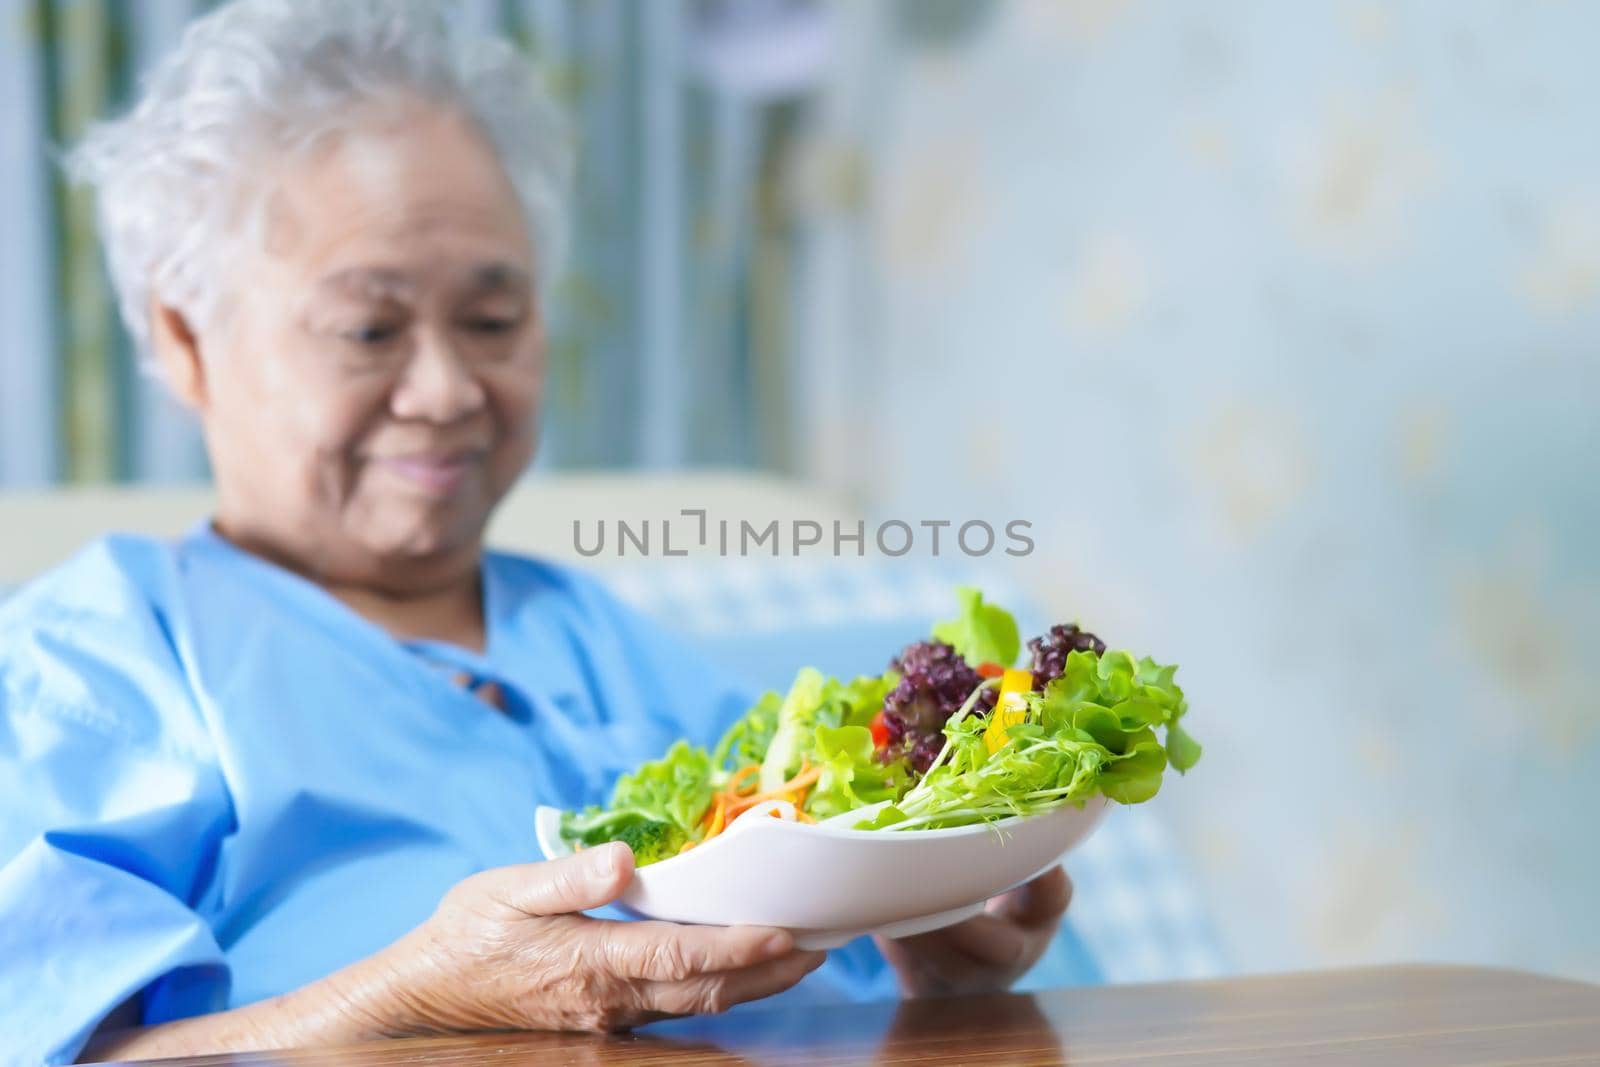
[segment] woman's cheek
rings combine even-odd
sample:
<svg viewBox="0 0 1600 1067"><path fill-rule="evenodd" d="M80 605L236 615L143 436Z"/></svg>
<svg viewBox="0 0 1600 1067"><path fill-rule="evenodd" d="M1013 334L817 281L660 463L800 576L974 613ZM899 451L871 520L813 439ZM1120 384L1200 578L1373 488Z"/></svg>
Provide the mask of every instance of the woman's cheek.
<svg viewBox="0 0 1600 1067"><path fill-rule="evenodd" d="M508 427L505 436L496 453L491 490L496 498L508 491L533 459L537 440L537 412L530 408L524 412L516 422Z"/></svg>
<svg viewBox="0 0 1600 1067"><path fill-rule="evenodd" d="M490 394L495 410L498 442L497 469L510 466L513 480L531 459L536 442L542 381L536 364L490 383Z"/></svg>
<svg viewBox="0 0 1600 1067"><path fill-rule="evenodd" d="M318 466L324 483L333 487L338 500L345 502L370 490L379 490L383 472L371 457L369 444L381 415L381 409L374 413L371 402L347 403L327 405L315 416L311 430L318 442Z"/></svg>

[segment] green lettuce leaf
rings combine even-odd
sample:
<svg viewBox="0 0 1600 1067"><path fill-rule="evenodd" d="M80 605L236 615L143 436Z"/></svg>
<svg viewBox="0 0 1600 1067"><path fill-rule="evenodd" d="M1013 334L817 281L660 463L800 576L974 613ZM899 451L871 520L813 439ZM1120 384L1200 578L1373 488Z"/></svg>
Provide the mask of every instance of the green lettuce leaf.
<svg viewBox="0 0 1600 1067"><path fill-rule="evenodd" d="M891 670L877 676L867 675L860 676L849 682L837 683L829 696L841 706L840 725L869 726L872 720L883 707L887 694L901 681L899 673Z"/></svg>
<svg viewBox="0 0 1600 1067"><path fill-rule="evenodd" d="M705 750L681 740L674 744L663 758L643 764L639 769L618 779L609 805L611 809L642 813L688 832L696 826L708 806L714 790L714 765Z"/></svg>
<svg viewBox="0 0 1600 1067"><path fill-rule="evenodd" d="M958 618L937 624L932 631L935 638L952 646L969 664L975 666L991 661L1006 667L1014 665L1021 647L1017 624L1009 612L994 604L984 602L981 592L973 587L961 587L956 590L961 603L961 613Z"/></svg>
<svg viewBox="0 0 1600 1067"><path fill-rule="evenodd" d="M759 777L760 788L764 792L776 789L798 769L813 737L827 694L827 679L816 669L807 667L800 670L778 709L776 730L762 762Z"/></svg>
<svg viewBox="0 0 1600 1067"><path fill-rule="evenodd" d="M1136 804L1149 800L1158 792L1167 763L1166 753L1152 731L1146 729L1129 747L1125 753L1111 756L1099 774L1097 785L1100 791L1111 799L1123 804Z"/></svg>
<svg viewBox="0 0 1600 1067"><path fill-rule="evenodd" d="M1202 746L1189 735L1175 720L1166 729L1166 752L1171 765L1181 773L1185 773L1197 763L1202 753Z"/></svg>
<svg viewBox="0 0 1600 1067"><path fill-rule="evenodd" d="M707 751L680 740L660 759L644 763L637 770L618 779L607 807L592 806L580 812L569 812L563 817L561 832L565 840L591 846L613 840L628 840L631 844L647 838L654 841L680 840L691 834L708 807L716 785L717 771Z"/></svg>
<svg viewBox="0 0 1600 1067"><path fill-rule="evenodd" d="M821 819L897 797L909 784L904 768L900 764L885 765L878 762L870 730L861 725L818 726L811 760L823 767L822 776L806 800L806 811L816 818Z"/></svg>
<svg viewBox="0 0 1600 1067"><path fill-rule="evenodd" d="M1199 759L1200 747L1178 723L1188 706L1174 679L1175 669L1119 651L1099 655L1085 651L1070 653L1061 674L1040 693L1027 695L1028 720L1008 729L1006 743L991 753L982 737L988 720L976 716L945 726L946 751L920 783L859 827L904 830L963 825L1046 811L1066 803L1082 804L1097 793L1123 804L1143 803L1157 794L1168 765L1185 771ZM1156 730L1165 730L1164 746Z"/></svg>
<svg viewBox="0 0 1600 1067"><path fill-rule="evenodd" d="M824 727L858 726L864 729L882 707L885 696L898 681L898 674L892 671L878 676L861 676L849 682L827 678L811 667L800 671L776 710L776 727L770 743L761 759L760 788L764 791L774 790L800 769L803 761L821 762L816 750L817 729Z"/></svg>
<svg viewBox="0 0 1600 1067"><path fill-rule="evenodd" d="M776 730L779 710L784 698L776 692L768 691L742 716L727 729L713 751L711 759L717 769L731 770L763 760Z"/></svg>

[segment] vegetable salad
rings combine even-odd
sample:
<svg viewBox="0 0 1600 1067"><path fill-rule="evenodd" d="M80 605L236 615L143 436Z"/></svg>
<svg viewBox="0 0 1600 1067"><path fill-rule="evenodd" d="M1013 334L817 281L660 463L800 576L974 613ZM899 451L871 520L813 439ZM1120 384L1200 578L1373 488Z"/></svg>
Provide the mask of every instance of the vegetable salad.
<svg viewBox="0 0 1600 1067"><path fill-rule="evenodd" d="M1201 747L1180 724L1188 708L1173 667L1107 648L1099 638L1073 624L1058 625L1027 643L1026 665L1016 666L1024 651L1014 617L972 588L962 588L957 618L935 625L930 639L902 649L883 674L843 681L803 667L786 693L767 692L708 750L679 741L663 756L618 779L609 805L565 815L562 835L578 848L623 840L640 866L670 858L718 836L738 817L758 807L811 823L867 808L850 826L892 833L966 825L1046 812L1067 803L1080 806L1097 794L1128 805L1155 797L1168 766L1184 773L1200 759Z"/></svg>

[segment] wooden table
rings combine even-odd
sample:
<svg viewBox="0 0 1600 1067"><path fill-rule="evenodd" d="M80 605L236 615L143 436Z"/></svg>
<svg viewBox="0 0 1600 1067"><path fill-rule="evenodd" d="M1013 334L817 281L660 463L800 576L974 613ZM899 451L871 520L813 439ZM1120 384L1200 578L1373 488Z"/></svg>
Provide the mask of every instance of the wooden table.
<svg viewBox="0 0 1600 1067"><path fill-rule="evenodd" d="M620 1036L525 1034L403 1040L344 1048L171 1060L168 1064L345 1065L629 1064L635 1067L686 1063L783 1065L886 1064L1154 1064L1171 1067L1211 1064L1359 1063L1393 1065L1600 1065L1600 986L1483 968L1410 966L1202 982L1063 990L1045 993L838 1007L752 1010L721 1017L674 1021Z"/></svg>

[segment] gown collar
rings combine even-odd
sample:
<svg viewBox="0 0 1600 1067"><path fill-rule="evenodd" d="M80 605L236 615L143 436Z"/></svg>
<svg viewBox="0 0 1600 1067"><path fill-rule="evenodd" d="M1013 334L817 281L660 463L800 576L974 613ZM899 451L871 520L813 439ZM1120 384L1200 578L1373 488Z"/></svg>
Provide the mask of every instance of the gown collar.
<svg viewBox="0 0 1600 1067"><path fill-rule="evenodd" d="M484 602L485 648L483 654L453 643L426 639L402 640L354 610L318 584L293 571L242 548L218 534L210 519L198 521L182 539L185 551L223 560L251 577L298 610L298 614L333 634L342 642L353 642L375 655L405 664L405 676L420 672L456 689L455 685L439 673L439 664L467 672L477 680L491 680L521 688L517 670L509 670L504 653L508 647L527 644L509 637L506 631L517 622L518 593L509 585L503 558L486 549L479 563ZM571 689L568 678L540 676L547 694Z"/></svg>

